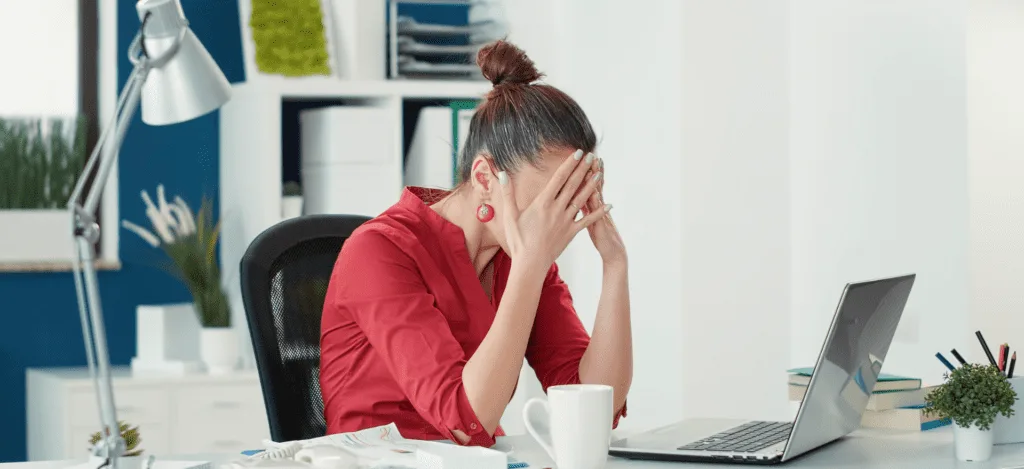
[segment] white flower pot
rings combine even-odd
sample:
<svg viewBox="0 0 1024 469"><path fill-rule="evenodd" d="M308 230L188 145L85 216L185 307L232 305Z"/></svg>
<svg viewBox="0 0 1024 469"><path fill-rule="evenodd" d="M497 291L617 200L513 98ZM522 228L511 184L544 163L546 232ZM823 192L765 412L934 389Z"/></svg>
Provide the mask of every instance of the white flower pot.
<svg viewBox="0 0 1024 469"><path fill-rule="evenodd" d="M302 216L303 200L303 196L284 196L282 200L282 220L286 220L297 217Z"/></svg>
<svg viewBox="0 0 1024 469"><path fill-rule="evenodd" d="M143 467L143 463L147 456L143 455L138 455L140 456L123 457L119 459L118 464L118 469L140 469Z"/></svg>
<svg viewBox="0 0 1024 469"><path fill-rule="evenodd" d="M988 460L991 456L993 448L994 438L994 433L992 429L986 430L981 430L976 427L965 428L954 423L955 454L958 460L969 462L978 462Z"/></svg>
<svg viewBox="0 0 1024 469"><path fill-rule="evenodd" d="M224 328L203 328L200 333L200 357L210 374L225 374L235 370L239 358L238 339L233 328L228 327Z"/></svg>

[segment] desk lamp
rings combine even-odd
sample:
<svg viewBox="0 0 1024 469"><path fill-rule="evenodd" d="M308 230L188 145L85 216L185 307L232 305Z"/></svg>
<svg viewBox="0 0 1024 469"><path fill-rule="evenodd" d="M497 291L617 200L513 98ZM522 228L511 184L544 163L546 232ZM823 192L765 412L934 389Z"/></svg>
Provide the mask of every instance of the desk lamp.
<svg viewBox="0 0 1024 469"><path fill-rule="evenodd" d="M187 121L204 115L222 106L230 97L230 85L218 66L191 30L178 0L139 0L135 6L142 26L127 51L133 69L118 99L111 123L102 133L66 206L73 217L73 234L76 252L73 262L74 279L88 365L97 398L104 436L92 449L92 455L103 460L112 469L119 469L118 462L126 447L119 431L110 371L110 365L95 267L94 248L101 232L96 217L101 193L115 163L129 125L141 100L143 122L152 125L166 125Z"/></svg>

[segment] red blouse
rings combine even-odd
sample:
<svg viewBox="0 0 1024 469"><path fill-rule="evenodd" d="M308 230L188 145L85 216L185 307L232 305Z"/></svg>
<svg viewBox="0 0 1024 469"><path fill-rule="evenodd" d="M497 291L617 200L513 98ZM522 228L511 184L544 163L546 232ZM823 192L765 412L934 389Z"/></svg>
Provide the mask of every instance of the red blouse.
<svg viewBox="0 0 1024 469"><path fill-rule="evenodd" d="M436 200L444 193L411 187L404 192L400 201L376 218L361 226L345 243L333 271L322 316L320 380L328 433L348 432L395 422L404 437L429 440L446 439L458 441L451 431L457 429L470 436L472 445L491 446L495 441L483 427L469 404L462 382L462 369L484 338L493 321L509 275L510 259L501 251L494 257L492 302L480 282L467 250L463 231L434 212L425 201ZM574 310L568 289L554 264L546 276L525 356L545 390L554 385L579 383L579 365L590 339Z"/></svg>

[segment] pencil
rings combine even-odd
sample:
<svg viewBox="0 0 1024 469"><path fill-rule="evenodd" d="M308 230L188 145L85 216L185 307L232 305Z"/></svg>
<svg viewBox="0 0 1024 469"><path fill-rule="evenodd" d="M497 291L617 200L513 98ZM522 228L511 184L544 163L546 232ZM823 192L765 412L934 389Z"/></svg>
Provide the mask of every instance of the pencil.
<svg viewBox="0 0 1024 469"><path fill-rule="evenodd" d="M954 371L955 369L951 363L940 353L936 353L936 358L946 367L951 371Z"/></svg>
<svg viewBox="0 0 1024 469"><path fill-rule="evenodd" d="M951 352L952 354L961 365L966 365L967 363L965 360L959 353L956 349L952 349Z"/></svg>
<svg viewBox="0 0 1024 469"><path fill-rule="evenodd" d="M1007 348L1006 344L1001 344L999 348L998 356L997 361L998 359L998 369L1002 372L1006 372L1006 354Z"/></svg>
<svg viewBox="0 0 1024 469"><path fill-rule="evenodd" d="M998 366L996 361L992 354L992 353L987 344L980 330L976 332L976 336L980 343L985 354L991 365Z"/></svg>
<svg viewBox="0 0 1024 469"><path fill-rule="evenodd" d="M1001 370L1005 373L1008 370L1010 354L1009 351L1009 345L1004 343L1001 347L1002 351L1000 359L1003 365L1003 369Z"/></svg>
<svg viewBox="0 0 1024 469"><path fill-rule="evenodd" d="M1016 352L1014 352L1011 358L1008 368L1007 378L1013 378L1014 369L1016 360Z"/></svg>

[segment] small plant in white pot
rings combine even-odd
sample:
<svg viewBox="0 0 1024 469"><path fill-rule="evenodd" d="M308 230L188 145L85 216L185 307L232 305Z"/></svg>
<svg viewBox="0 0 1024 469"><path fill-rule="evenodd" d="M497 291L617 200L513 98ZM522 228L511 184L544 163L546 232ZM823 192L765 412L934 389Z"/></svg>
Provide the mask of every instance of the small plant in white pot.
<svg viewBox="0 0 1024 469"><path fill-rule="evenodd" d="M119 423L119 431L125 443L125 451L119 460L119 467L126 469L137 469L142 467L142 456L143 450L139 448L142 441L138 426L133 426L123 421ZM96 432L91 435L89 441L89 451L103 438L103 432Z"/></svg>
<svg viewBox="0 0 1024 469"><path fill-rule="evenodd" d="M985 461L991 457L994 439L992 426L998 414L1007 417L1013 416L1013 405L1018 397L1005 376L995 365L979 365L968 363L947 374L945 383L933 390L926 398L926 414L935 415L953 420L956 457L962 461Z"/></svg>
<svg viewBox="0 0 1024 469"><path fill-rule="evenodd" d="M135 233L152 246L162 248L171 260L168 270L184 283L192 295L194 309L202 329L200 333L200 357L211 374L221 374L233 371L239 359L238 340L230 324L230 307L221 282L221 274L216 255L217 244L219 237L219 223L213 222L212 201L204 199L198 213L194 215L186 202L177 196L170 204L165 197L163 186L158 186L156 203L143 190L142 198L147 208L146 213L152 224L152 231L128 221L123 221L121 226Z"/></svg>

